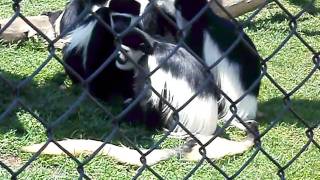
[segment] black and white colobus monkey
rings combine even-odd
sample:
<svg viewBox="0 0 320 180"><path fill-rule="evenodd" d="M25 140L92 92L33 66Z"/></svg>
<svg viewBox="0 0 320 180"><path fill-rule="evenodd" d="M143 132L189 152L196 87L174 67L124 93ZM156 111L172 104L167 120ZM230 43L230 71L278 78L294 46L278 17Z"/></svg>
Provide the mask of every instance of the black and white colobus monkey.
<svg viewBox="0 0 320 180"><path fill-rule="evenodd" d="M176 109L182 106L194 95L198 93L187 105L178 112L179 119L173 118L172 110L151 90L145 97L144 101L140 102L138 109L133 109L137 115L142 115L146 122L150 120L155 126L162 125L167 128L181 134L185 133L182 127L176 125L175 120L179 120L190 132L197 136L202 143L205 143L212 138L217 126L218 116L218 99L215 91L213 79L213 74L209 73L205 69L192 55L182 48L180 48L166 61L168 55L175 49L175 45L158 41L152 38L147 34L136 28L134 31L123 38L124 47L130 58L150 71L154 70L159 64L162 64L161 68L148 78L138 71L135 71L135 91L137 95L150 81L152 87L158 92ZM114 44L104 40L114 38L110 32L95 19L89 17L87 21L72 33L75 41L71 40L71 44L66 47L66 51L81 57L86 57L81 61L83 70L91 66L87 58L92 57L85 54L90 54L94 57L101 57L109 55L114 48ZM241 153L253 146L253 136L250 133L245 140L239 142L233 141L218 137L206 147L207 157L217 159L227 155L231 155ZM132 164L141 165L140 159L141 155L133 150L123 149L109 145L100 152L103 154L109 155L123 162ZM68 140L59 142L66 149L71 152L78 153L85 152L89 153L94 151L103 143L84 140ZM154 150L147 157L147 164L153 164L181 153L181 150ZM182 155L185 159L194 160L198 160L202 158L199 152L200 146L193 143L182 151ZM114 67L125 70L135 69L131 61L125 59L126 55L120 55L121 62L117 61ZM100 8L96 13L109 24L112 24L110 20L112 14L109 8ZM56 154L64 153L51 144L41 153ZM34 152L43 145L39 144L24 148L25 151ZM107 44L100 47L108 47L109 51L95 47L96 42L98 45ZM79 150L79 143L87 144L83 148ZM117 28L117 22L115 24L114 28ZM76 52L80 49L79 53Z"/></svg>
<svg viewBox="0 0 320 180"><path fill-rule="evenodd" d="M127 55L120 55L116 65L118 68L126 71L130 69L135 69L135 91L138 95L142 89L153 87L155 91L148 90L138 107L146 120L154 120L158 122L175 133L185 133L184 129L174 122L178 121L204 144L211 140L217 127L218 117L218 100L215 93L214 82L212 77L212 73L207 71L202 64L195 59L189 52L180 47L172 56L168 57L176 48L174 44L166 43L155 40L147 34L136 28L123 38L123 45ZM248 132L247 138L241 141L234 141L219 137L217 137L205 147L207 157L211 159L218 159L228 155L233 155L242 153L246 151L254 145L254 136ZM186 145L179 149L156 149L146 156L146 164L152 165L177 155L187 160L199 160L203 158L199 152L200 146L191 140ZM119 147L111 144L107 144L101 149L100 153L114 158L121 162L141 166L141 154L134 150L124 147ZM94 152L98 148L103 145L103 142L88 140L66 140L57 142L72 154L90 153ZM41 153L44 154L63 154L64 152L51 142ZM45 143L22 147L25 152L37 152ZM144 72L136 70L138 64L150 72L156 69L161 63L161 67L157 70L149 77L145 76ZM159 92L175 109L180 109L176 116L171 108L167 106L155 92ZM104 11L108 12L108 8L102 8L96 12ZM249 127L254 131L256 130L255 124ZM147 153L150 150L140 150ZM184 104L190 100L189 104ZM129 59L136 61L134 62L130 61Z"/></svg>
<svg viewBox="0 0 320 180"><path fill-rule="evenodd" d="M77 19L80 14L84 11L86 7L92 9L90 10L95 11L101 7L109 7L111 3L115 4L116 11L124 16L123 10L128 11L126 12L139 10L138 15L142 15L147 7L153 6L144 16L141 22L143 25L143 29L151 35L158 38L164 39L167 41L173 42L177 41L176 36L177 31L176 27L169 23L167 19L162 15L164 14L175 23L175 15L174 0L160 0L149 2L149 0L92 0L88 1L82 0L71 0L66 6L64 11L62 12L58 18L54 16L49 15L54 22L53 25L57 34L70 32L80 25L77 24Z"/></svg>
<svg viewBox="0 0 320 180"><path fill-rule="evenodd" d="M105 22L107 24L117 32L119 32L125 29L139 16L141 8L141 4L134 0L113 0L109 1L103 0L92 0L88 2L84 2L81 0L74 0L70 2L61 16L60 27L60 31L66 31L73 30L66 34L69 39L69 44L66 45L63 50L64 57L63 55L64 62L72 68L81 78L86 79L96 71L108 58L114 52L116 48L114 35L110 32L93 16L89 14L73 28L67 27L76 24L77 16L84 10L86 6L97 12L102 8L108 7L109 14L100 14ZM87 87L92 95L106 101L115 94L120 96L125 99L131 98L134 95L132 86L133 76L133 72L131 71L124 72L115 67L115 61L113 61L105 67L92 81L88 82ZM65 68L66 72L74 83L79 83L79 79L70 69Z"/></svg>
<svg viewBox="0 0 320 180"><path fill-rule="evenodd" d="M217 77L217 84L220 84L222 91L233 101L238 100L259 78L261 71L260 58L251 39L245 34L243 34L243 38L251 47L250 49L243 40L240 40L231 51L218 65L212 69L212 73ZM208 8L192 25L189 29L183 30L186 44L200 57L205 61L208 66L213 65L232 45L236 40L240 34L239 29L232 23L230 21L220 17L215 14ZM176 16L177 25L181 29L200 12L200 10L206 6L208 2L205 0L175 0ZM246 122L255 122L257 109L257 95L258 97L260 83L258 83L241 101L236 104L237 108L237 115ZM228 120L232 117L232 113L230 110L230 102L226 99L225 106L227 112L223 120ZM245 130L245 127L235 119L232 120L232 124L240 128Z"/></svg>
<svg viewBox="0 0 320 180"><path fill-rule="evenodd" d="M126 59L129 58L142 66L147 71L141 72L138 70L135 71L135 92L138 96L148 84L149 80L151 86L168 102L177 109L185 103L194 95L199 91L201 92L183 109L179 113L179 121L189 130L194 134L198 134L209 135L213 134L216 128L217 111L217 100L215 96L215 91L211 73L205 71L205 69L199 62L195 60L193 56L180 47L168 60L166 60L175 48L175 44L162 43L153 39L148 35L142 31L135 28L135 30L127 35L122 39L123 47L129 57L120 54L120 58L124 63L117 61L116 65L120 69L124 70L135 69L134 64ZM172 110L150 89L148 89L149 92L140 104L140 106L143 112L141 118L145 118L145 123L151 123L147 121L152 121L155 125L149 124L153 126L163 125L170 130L175 121L171 118ZM180 126L176 126L172 132L179 134L185 132ZM161 68L149 77L144 74L154 71L161 63ZM133 118L129 113L129 118ZM132 114L140 114L136 112Z"/></svg>
<svg viewBox="0 0 320 180"><path fill-rule="evenodd" d="M113 54L116 49L114 33L113 35L96 17L90 15L79 24L79 26L69 33L70 35L70 43L64 48L63 55L64 53L63 59L67 65L69 65L81 78L85 79L89 77ZM115 62L113 59L92 81L88 82L88 88L90 93L94 96L104 100L107 100L114 95L119 95L125 99L133 97L133 90L132 86L133 82L133 71L121 71L115 66ZM116 16L120 13L130 14L135 17L139 15L140 6L131 6L130 10L127 6L122 7L119 0L113 0L110 4L109 8L103 7L99 8L96 13L104 22L110 26L119 27L126 23L125 19L120 19ZM79 83L79 78L66 67L66 72L74 83Z"/></svg>
<svg viewBox="0 0 320 180"><path fill-rule="evenodd" d="M66 6L64 10L60 15L59 17L55 19L54 27L57 34L61 34L62 32L66 33L71 31L75 29L75 28L79 26L77 23L78 16L85 10L85 7L94 12L100 8L103 7L109 7L112 2L116 11L122 11L129 12L129 14L136 13L139 15L144 9L149 2L148 0L93 0L70 0L70 1Z"/></svg>
<svg viewBox="0 0 320 180"><path fill-rule="evenodd" d="M141 21L142 29L154 38L173 43L177 42L178 38L177 35L178 29L176 26L172 24L173 23L175 23L175 13L174 0L157 0L155 1L150 1L150 3L146 6L145 10L148 9L148 11L143 11L143 17Z"/></svg>
<svg viewBox="0 0 320 180"><path fill-rule="evenodd" d="M161 42L154 39L144 32L136 28L131 33L124 37L123 41L123 45L128 57L146 69L146 72L155 72L150 76L146 76L144 72L136 70L135 83L135 91L137 95L150 84L153 89L161 95L161 98L150 88L145 98L140 104L144 117L147 121L152 120L159 123L169 129L173 129L173 133L181 135L186 134L185 130L174 122L178 121L193 134L197 136L202 143L206 143L212 137L216 130L218 121L218 98L216 94L215 83L212 73L206 70L204 66L192 56L189 52L182 48L178 48L176 52L171 56L169 55L175 51L176 46L173 44ZM250 148L253 144L254 137L249 132L247 140L239 142L219 138L208 145L206 149L208 157L213 159L227 155L231 155L241 153ZM203 157L199 153L199 146L191 143L186 143L190 145L184 153L185 158L191 160L199 160ZM126 56L123 55L119 58L126 63L117 63L117 67L126 71L131 68L136 69L134 63L126 60ZM189 101L187 105L178 112L178 119L173 119L173 110L163 102L162 97L172 105L174 109L178 109L182 107ZM257 129L255 124L247 124L255 133ZM197 95L192 99L195 94Z"/></svg>
<svg viewBox="0 0 320 180"><path fill-rule="evenodd" d="M95 7L103 6L106 4L107 0L88 0L90 1L82 0L70 0L66 5L65 9L61 12L60 16L56 19L54 24L53 25L56 33L59 35L62 33L67 33L75 29L79 26L77 23L77 19L80 14L84 11L86 7L90 8L91 6L91 10L95 10L97 8Z"/></svg>

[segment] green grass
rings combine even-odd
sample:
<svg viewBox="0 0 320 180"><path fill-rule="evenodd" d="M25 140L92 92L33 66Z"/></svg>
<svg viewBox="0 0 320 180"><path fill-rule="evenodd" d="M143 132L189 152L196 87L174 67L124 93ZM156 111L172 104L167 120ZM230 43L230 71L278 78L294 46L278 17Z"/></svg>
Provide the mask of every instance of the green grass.
<svg viewBox="0 0 320 180"><path fill-rule="evenodd" d="M20 99L27 104L33 113L42 118L47 122L51 122L63 114L66 109L77 99L82 90L71 87L62 67L56 60L52 59L32 81L20 89ZM47 140L45 128L28 112L20 106L11 111L4 122L0 124L0 160L14 170L19 169L33 154L20 152L20 147ZM314 65L312 61L312 53L302 44L298 38L294 37L268 62L268 72L284 90L291 92L306 76L311 70ZM48 52L42 40L30 40L17 44L0 44L0 74L16 85L34 72L48 57ZM262 139L262 147L282 166L286 165L299 151L308 140L305 134L306 127L292 115L289 111L285 111L279 122ZM287 16L275 3L271 3L258 14L245 30L254 41L261 56L267 58L289 33L289 20ZM56 139L71 138L80 138L101 139L111 131L110 121L103 111L90 100L85 100L76 111L54 130ZM17 177L24 179L76 179L78 174L76 169L77 165L71 159L64 156L48 156L42 155ZM310 125L320 124L320 71L318 70L291 98L292 108ZM98 156L85 166L86 175L94 179L129 179L135 175L138 167L121 164L105 156ZM263 131L268 128L273 121L284 108L282 100L284 95L265 77L262 82L261 93L259 99L259 110L264 113L264 117L260 119L260 130ZM294 163L285 170L287 179L320 179L319 162L320 150L311 144ZM313 7L298 20L298 32L306 42L317 51L320 52L320 1L316 1ZM259 152L257 156L236 179L278 179L277 168L266 156ZM184 162L175 158L151 167L166 179L181 179L197 164L193 162ZM21 4L23 15L36 15L44 11L57 10L66 3L61 0L56 1L48 0L26 0ZM239 156L227 157L217 161L216 164L230 175L236 172L243 163L253 154L254 149ZM121 127L141 146L146 146L154 140L159 139L163 134L150 135L139 131L139 127L133 128ZM0 114L4 112L15 96L10 86L0 79ZM192 177L192 179L224 179L221 174L206 162ZM287 0L283 4L294 14L298 13L307 1ZM0 18L8 18L13 14L10 0L3 0L0 4ZM176 147L183 142L167 139L161 147ZM140 179L157 179L150 171L144 171ZM11 175L4 169L0 167L0 179L8 179ZM241 134L231 128L229 134L232 138L238 138ZM318 127L314 131L314 139L320 143L320 131ZM111 106L105 103L106 107L114 113L119 111L118 106ZM113 143L126 143L121 137L117 137ZM243 22L249 14L238 19ZM67 89L59 88L63 84L67 84Z"/></svg>

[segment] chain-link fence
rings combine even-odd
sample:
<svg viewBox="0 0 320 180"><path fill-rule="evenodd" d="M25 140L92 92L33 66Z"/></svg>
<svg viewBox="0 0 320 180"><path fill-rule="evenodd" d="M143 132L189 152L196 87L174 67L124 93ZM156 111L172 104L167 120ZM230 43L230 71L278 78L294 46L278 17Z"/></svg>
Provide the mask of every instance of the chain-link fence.
<svg viewBox="0 0 320 180"><path fill-rule="evenodd" d="M181 172L178 168L182 168L178 163L187 163L180 160L170 160L160 167L147 165L147 157L156 149L160 147L176 147L181 144L180 140L170 140L169 135L173 129L160 133L155 136L148 134L138 135L143 127L122 123L125 116L143 100L150 89L171 109L173 122L182 129L196 142L200 142L179 120L179 113L202 91L202 87L184 104L179 107L173 107L162 92L157 92L153 86L149 83L124 107L116 100L100 100L90 90L90 83L104 71L115 59L121 50L120 46L116 46L115 51L93 72L86 78L61 59L61 52L55 48L55 44L68 32L64 31L53 40L28 20L21 10L21 1L13 0L12 5L14 13L8 23L1 26L0 35L19 17L35 30L39 36L46 41L48 56L39 58L41 63L27 75L7 73L4 69L0 69L1 100L0 109L0 125L4 127L1 131L3 135L1 148L1 153L5 152L6 156L1 156L0 166L6 173L5 177L17 179L31 168L36 161L45 161L50 165L50 160L42 159L40 155L46 146L51 142L57 145L74 163L79 179L87 179L96 178L91 172L106 168L113 169L113 165L119 171L130 174L135 179L140 177L144 178L175 179L175 172L180 173L179 177L187 179L199 173L206 177L206 171L215 171L222 178L233 179L250 172L246 171L255 161L255 166L262 166L266 161L271 162L270 168L282 179L286 179L286 170L292 166L311 146L315 149L312 155L315 159L314 166L318 165L317 158L320 152L319 137L319 121L316 119L310 122L318 113L309 112L319 106L318 98L315 102L299 103L293 101L293 97L312 79L320 72L320 54L315 45L311 45L301 33L299 29L299 22L315 3L315 1L300 3L302 7L300 11L293 13L283 5L283 2L277 0L267 1L261 5L252 13L241 18L240 22L229 14L230 20L235 22L239 31L237 39L222 55L216 64L208 66L202 63L206 70L214 69L233 49L241 41L246 41L242 32L242 28L258 28L253 24L257 15L272 5L277 7L285 18L289 28L287 34L275 48L264 54L265 58L260 58L261 75L237 101L232 101L224 91L218 90L225 101L229 101L233 117L226 123L222 123L221 131L214 136L208 143L202 144L199 150L202 157L199 161L187 164L190 168ZM236 104L242 99L249 94L252 89L259 84L261 79L268 81L267 85L272 86L282 99L268 102L264 109L273 109L266 112L274 115L265 115L260 118L271 117L260 127L261 133L255 136L254 147L251 151L246 153L240 163L226 161L237 161L233 158L222 162L215 161L207 157L206 146L225 131L230 121L236 119L244 124L243 120L238 116ZM310 55L305 61L309 63L307 67L303 67L306 72L301 81L288 91L274 76L272 68L272 62L292 39L307 49L304 53ZM287 123L305 132L302 142L296 142L301 146L298 151L290 151L290 147L282 154L291 153L289 160L275 157L272 148L278 146L276 138L271 135L273 130L284 131L288 129L277 129L280 122ZM138 170L130 166L120 166L109 159L105 162L100 162L104 157L98 155L102 148L109 142L117 144L125 144L141 154L140 160L142 165ZM89 156L77 157L60 145L57 140L79 137L98 139L105 142ZM175 22L155 5L155 0L152 5L146 8L143 14L125 31L119 35L93 11L89 8L77 17L77 24L81 24L88 14L102 22L103 26L114 35L116 41L119 45L122 38L132 30L144 16L153 11L160 11L163 18L170 26L179 29ZM34 154L23 155L23 159L29 159L18 166L13 168L12 161L8 160L8 153L16 154L21 150L9 148L24 146L41 140L46 142L41 149ZM52 76L49 68L63 67L71 74L79 79L80 88L74 87L70 91L70 81L65 79L64 75L60 74L49 84L44 80L43 73ZM25 126L30 129L10 136L11 123L15 124L15 129L23 129L17 119L23 112L29 116ZM196 56L186 44L183 36L177 36L176 47L166 59L168 59L176 53L179 47L183 47ZM152 77L157 70L163 68L161 65L151 72L146 72L141 65L135 63L136 68L147 77ZM120 178L124 176L119 173L115 173L100 177ZM295 138L293 132L283 132L284 136L278 138ZM274 139L269 147L263 145L267 136ZM197 16L193 18L189 25L197 21L205 11L200 11ZM15 67L31 68L26 64L21 65L17 57ZM283 120L289 113L294 122L284 122ZM320 178L320 174L316 172L318 168L314 167L314 179ZM309 162L299 162L302 168L313 160L312 157ZM68 163L65 160L58 159L54 164ZM149 151L140 151L140 147L148 147ZM1 54L2 59L14 52ZM247 177L266 178L257 174ZM315 80L314 88L319 90L319 84ZM26 142L12 146L15 142L20 140ZM266 159L256 161L258 155ZM45 179L49 178L50 173L47 177L41 176L36 178ZM216 6L225 9L218 1ZM147 140L143 138L148 135L153 138ZM3 50L11 45L3 44ZM232 171L226 170L228 165L232 167ZM52 179L59 179L59 176L53 175ZM71 178L66 173L62 178ZM273 44L275 40L270 39L268 43ZM27 52L32 53L32 45ZM316 91L312 96L320 96ZM183 29L176 34L182 35ZM261 90L267 87L263 83ZM18 53L16 57L25 55ZM109 81L118 77L108 78ZM11 137L21 136L20 139ZM34 178L26 175L22 177ZM250 47L250 43L246 42L247 46ZM269 107L280 108L276 110ZM316 14L313 18L319 18ZM212 81L208 77L207 82ZM107 82L112 86L113 82ZM98 158L99 163L94 162ZM106 167L102 167L106 164L110 164ZM149 175L143 175L147 171ZM207 178L215 178L213 175ZM207 167L202 170L203 165ZM292 174L290 176L301 176ZM317 13L317 8L313 7ZM196 58L201 62L201 58Z"/></svg>

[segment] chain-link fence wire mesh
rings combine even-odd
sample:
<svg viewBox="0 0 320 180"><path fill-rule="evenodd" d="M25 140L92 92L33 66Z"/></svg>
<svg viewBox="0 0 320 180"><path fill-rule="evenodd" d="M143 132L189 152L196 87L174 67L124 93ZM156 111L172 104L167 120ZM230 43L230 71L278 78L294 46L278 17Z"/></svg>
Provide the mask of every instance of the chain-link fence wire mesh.
<svg viewBox="0 0 320 180"><path fill-rule="evenodd" d="M117 48L105 62L93 73L88 78L84 79L75 71L62 60L54 45L59 40L64 36L66 32L62 32L59 36L52 40L31 23L21 11L21 1L13 0L12 4L13 12L11 19L8 23L1 27L0 34L4 32L12 23L15 19L19 17L35 30L48 44L47 49L49 55L43 59L42 64L30 75L26 78L20 81L13 81L1 73L0 79L5 86L9 89L11 96L9 101L0 115L0 123L9 118L18 108L28 113L40 123L44 127L47 138L45 143L42 148L20 167L14 170L4 162L0 161L0 166L10 174L12 179L17 179L21 173L27 169L40 155L42 150L51 142L55 144L71 158L76 164L76 168L79 175L79 179L86 179L95 178L87 175L85 168L96 156L106 143L110 143L117 136L123 139L124 142L141 154L140 160L143 165L139 168L135 174L134 179L140 177L143 172L147 170L151 172L155 177L161 179L165 178L162 174L151 166L146 164L146 157L156 148L158 148L168 137L171 131L165 132L163 136L154 142L148 152L142 152L139 148L136 143L126 132L127 126L120 123L124 116L142 100L149 89L163 100L173 112L172 118L176 124L185 130L188 135L202 146L199 153L203 156L200 161L196 162L192 169L184 175L184 178L189 178L193 176L205 162L209 163L211 167L217 170L225 179L234 179L255 159L257 154L261 153L277 167L277 174L280 179L286 179L286 175L285 171L313 144L320 152L320 146L314 137L314 131L319 124L311 124L304 119L304 115L297 112L292 105L292 96L300 89L304 86L306 82L320 70L320 53L310 45L298 31L298 21L302 16L315 1L306 2L304 7L300 12L293 14L283 6L282 2L277 0L267 1L259 7L243 21L240 23L227 12L219 2L216 4L228 15L230 19L236 23L240 33L235 41L216 63L208 67L204 64L205 68L210 69L215 68L233 49L240 41L247 42L243 37L243 32L242 28L248 26L253 19L270 3L276 4L284 13L288 17L290 32L287 36L270 55L260 61L262 68L261 75L252 86L238 100L233 102L223 91L220 91L224 98L231 103L231 109L233 116L229 121L236 119L243 123L243 121L237 114L237 109L236 104L247 95L252 88L259 83L262 78L267 78L282 94L284 107L262 132L255 139L255 147L249 158L236 171L231 174L226 172L217 163L206 156L206 146L219 135L219 133L204 145L187 129L179 121L179 112L193 100L200 92L198 92L183 105L177 108L173 107L163 96L162 92L157 92L149 83L124 110L113 111L103 102L91 95L87 87L90 82L104 70L114 59L121 50L119 45L123 36L128 33L141 19L143 15L125 31L120 34L118 34L95 13L88 8L78 18L77 24L86 16L90 14L98 19L107 29L113 33L118 44ZM31 103L32 99L26 99L23 95L26 87L31 84L38 74L53 61L57 61L61 64L69 71L80 79L82 87L78 96L71 101L65 108L61 115L54 117L52 121L49 121L37 113ZM93 153L82 160L80 160L65 149L55 140L62 137L56 137L55 132L65 124L69 119L85 101L90 101L91 105L98 107L100 112L109 119L107 124L112 128L108 132L104 132L102 140L105 143ZM314 64L305 77L296 87L288 91L279 84L267 70L268 64L293 37L297 38L302 45L306 47L313 56L308 60ZM301 148L299 152L295 153L290 160L285 163L281 163L269 152L263 148L261 139L279 123L286 112L290 112L294 116L296 121L303 124L305 129L305 135L308 139ZM166 58L168 59L174 54L179 47L183 47L196 56L192 51L185 43L183 38L180 38L176 44L176 49ZM208 5L193 18L186 27L191 26L204 12L209 7ZM145 71L141 66L136 68L147 76L152 76L161 66L149 73ZM155 5L147 8L143 14L147 14L156 9ZM169 23L178 29L175 23L163 13L162 14ZM223 123L221 130L225 130L228 123ZM250 43L245 44L250 47ZM201 62L200 58L196 58Z"/></svg>

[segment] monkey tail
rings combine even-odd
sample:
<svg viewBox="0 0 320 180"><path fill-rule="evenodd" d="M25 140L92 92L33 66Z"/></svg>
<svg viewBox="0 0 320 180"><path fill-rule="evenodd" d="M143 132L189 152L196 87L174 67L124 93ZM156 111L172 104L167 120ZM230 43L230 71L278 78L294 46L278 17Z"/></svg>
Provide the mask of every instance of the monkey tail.
<svg viewBox="0 0 320 180"><path fill-rule="evenodd" d="M175 149L155 149L153 150L145 156L143 154L149 151L149 149L140 149L143 155L136 150L123 146L119 146L111 144L105 144L102 149L97 153L100 155L105 155L113 158L122 163L138 166L142 166L144 161L142 157L145 157L145 163L148 165L153 165L170 158L174 156L180 156L183 160L192 161L198 161L203 157L200 153L201 146L194 140L189 140L183 147ZM249 133L243 141L234 141L219 137L217 137L210 143L204 147L206 156L210 159L216 160L224 157L243 153L253 147L254 143L254 136ZM89 155L93 153L104 144L102 141L78 139L69 139L56 142L73 155L77 156L82 154ZM31 153L35 153L44 147L40 154L57 155L65 155L65 153L55 144L51 142L45 147L46 142L22 147L22 151ZM204 144L210 140L214 136L209 136L197 135L196 137Z"/></svg>
<svg viewBox="0 0 320 180"><path fill-rule="evenodd" d="M225 156L229 156L243 153L250 149L254 144L254 136L250 134L243 140L241 141L235 141L227 139L220 137L216 137L211 143L204 147L205 150L205 156L209 158L210 159L216 160L224 157ZM182 152L182 157L184 160L191 161L196 161L201 160L203 156L200 153L200 151L204 152L204 151L200 150L201 148L202 147L193 140L189 140L184 146ZM197 136L198 140L200 140L202 144L204 144L210 140L214 136Z"/></svg>
<svg viewBox="0 0 320 180"><path fill-rule="evenodd" d="M105 144L98 154L105 155L109 156L122 163L139 166L143 165L142 160L143 155L138 152L137 150L131 149L127 147L122 146L118 146L111 144ZM99 141L92 140L76 139L69 139L56 142L73 155L77 156L83 154L91 154L97 150L97 149L103 145L103 142ZM145 156L146 164L149 165L153 165L161 161L169 159L173 156L177 155L178 151L174 149L155 149ZM59 155L63 155L66 153L60 149L56 144L50 142L44 149L40 154ZM39 144L35 144L28 146L22 147L22 151L26 152L35 153L39 151L46 143L41 143ZM145 149L141 149L141 152L145 153L149 150Z"/></svg>

